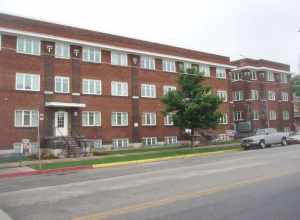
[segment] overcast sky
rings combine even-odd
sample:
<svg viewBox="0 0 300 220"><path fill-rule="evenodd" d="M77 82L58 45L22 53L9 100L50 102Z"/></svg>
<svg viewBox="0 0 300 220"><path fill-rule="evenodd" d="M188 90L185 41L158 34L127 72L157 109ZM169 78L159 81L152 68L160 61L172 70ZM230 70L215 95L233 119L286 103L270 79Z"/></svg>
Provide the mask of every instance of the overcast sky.
<svg viewBox="0 0 300 220"><path fill-rule="evenodd" d="M293 72L298 71L298 63L300 51L300 35L297 31L300 27L300 0L171 0L86 0L82 1L68 0L53 0L49 1L35 0L0 0L0 11L3 12L47 20L94 30L173 45L208 52L229 56L233 59L238 59L244 57L269 59L290 64Z"/></svg>

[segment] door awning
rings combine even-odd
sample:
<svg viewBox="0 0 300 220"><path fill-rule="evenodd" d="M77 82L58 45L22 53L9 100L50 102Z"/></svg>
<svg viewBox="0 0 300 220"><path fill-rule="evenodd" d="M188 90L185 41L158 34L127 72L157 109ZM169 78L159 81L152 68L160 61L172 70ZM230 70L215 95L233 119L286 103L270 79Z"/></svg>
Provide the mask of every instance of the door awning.
<svg viewBox="0 0 300 220"><path fill-rule="evenodd" d="M77 108L82 108L86 107L86 104L80 103L73 103L57 102L46 102L45 105L47 107L62 107Z"/></svg>

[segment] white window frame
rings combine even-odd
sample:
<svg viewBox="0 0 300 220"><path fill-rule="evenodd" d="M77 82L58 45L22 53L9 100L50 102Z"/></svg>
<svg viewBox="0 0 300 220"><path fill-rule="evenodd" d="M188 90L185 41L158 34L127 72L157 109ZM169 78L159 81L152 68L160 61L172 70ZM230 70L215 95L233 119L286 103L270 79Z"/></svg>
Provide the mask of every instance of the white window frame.
<svg viewBox="0 0 300 220"><path fill-rule="evenodd" d="M252 120L259 120L259 111L253 111L252 114Z"/></svg>
<svg viewBox="0 0 300 220"><path fill-rule="evenodd" d="M149 56L141 56L140 59L140 66L142 69L155 70L155 57Z"/></svg>
<svg viewBox="0 0 300 220"><path fill-rule="evenodd" d="M274 81L274 72L270 71L267 71L266 74L267 75L266 80L272 82L270 81Z"/></svg>
<svg viewBox="0 0 300 220"><path fill-rule="evenodd" d="M15 88L16 90L29 91L40 91L40 76L39 74L23 73L16 73L15 82ZM17 79L19 77L23 77L22 88L18 88ZM27 89L26 86L25 81L26 77L30 77L30 89ZM38 86L37 84L36 89L32 89L34 88L34 77L37 77Z"/></svg>
<svg viewBox="0 0 300 220"><path fill-rule="evenodd" d="M41 41L38 39L29 37L19 36L17 38L17 44L16 48L17 53L21 53L24 54L40 56L41 54ZM34 51L34 44L38 44L36 46L38 47L38 51ZM21 41L23 41L23 43L22 48L20 48ZM30 46L30 48L27 48L27 46Z"/></svg>
<svg viewBox="0 0 300 220"><path fill-rule="evenodd" d="M253 80L257 80L257 72L253 70L252 70L249 72L250 76L250 80L255 81Z"/></svg>
<svg viewBox="0 0 300 220"><path fill-rule="evenodd" d="M277 119L277 115L276 111L271 110L270 112L269 110L269 120L276 120Z"/></svg>
<svg viewBox="0 0 300 220"><path fill-rule="evenodd" d="M70 79L69 77L61 76L55 76L55 93L59 93L66 94L70 92ZM58 90L57 85L57 81L59 80L61 84L61 91ZM67 91L63 91L64 89L64 80L67 80Z"/></svg>
<svg viewBox="0 0 300 220"><path fill-rule="evenodd" d="M164 59L162 63L163 63L163 71L166 72L171 72L175 73L176 71L176 64L175 60L165 59Z"/></svg>
<svg viewBox="0 0 300 220"><path fill-rule="evenodd" d="M234 111L233 114L234 118L233 116L234 121L239 121L243 120L243 112L241 111Z"/></svg>
<svg viewBox="0 0 300 220"><path fill-rule="evenodd" d="M222 115L219 119L219 124L228 124L228 114L226 113L222 113Z"/></svg>
<svg viewBox="0 0 300 220"><path fill-rule="evenodd" d="M167 95L166 94L171 91L176 91L177 90L176 86L164 85L163 88L163 95Z"/></svg>
<svg viewBox="0 0 300 220"><path fill-rule="evenodd" d="M234 93L233 97L233 101L243 101L244 99L244 95L242 90L237 90L239 91L234 91L233 95Z"/></svg>
<svg viewBox="0 0 300 220"><path fill-rule="evenodd" d="M183 65L183 71L186 73L188 69L192 69L192 63L188 62L184 62Z"/></svg>
<svg viewBox="0 0 300 220"><path fill-rule="evenodd" d="M286 73L280 73L280 82L283 83L288 83L288 74Z"/></svg>
<svg viewBox="0 0 300 220"><path fill-rule="evenodd" d="M111 115L111 123L113 127L124 126L128 126L128 112L112 112ZM120 121L117 120L120 119Z"/></svg>
<svg viewBox="0 0 300 220"><path fill-rule="evenodd" d="M148 98L156 98L156 85L152 84L141 84L141 97ZM151 91L152 90L154 91Z"/></svg>
<svg viewBox="0 0 300 220"><path fill-rule="evenodd" d="M164 138L165 142L164 140L165 145L177 144L178 142L177 136L165 136Z"/></svg>
<svg viewBox="0 0 300 220"><path fill-rule="evenodd" d="M111 95L114 96L128 96L128 84L127 82L113 81L111 83Z"/></svg>
<svg viewBox="0 0 300 220"><path fill-rule="evenodd" d="M228 95L226 90L217 90L216 94L218 94L216 95L224 101L222 102L227 102L228 100Z"/></svg>
<svg viewBox="0 0 300 220"><path fill-rule="evenodd" d="M210 77L210 66L206 64L199 64L199 72L204 74L202 75L205 77Z"/></svg>
<svg viewBox="0 0 300 220"><path fill-rule="evenodd" d="M112 65L121 66L128 66L128 55L126 53L117 51L111 51L111 63Z"/></svg>
<svg viewBox="0 0 300 220"><path fill-rule="evenodd" d="M101 112L97 111L83 111L82 114L82 127L100 127L101 125ZM90 116L91 114L93 119L91 122L90 119L91 119ZM98 116L98 122L96 119Z"/></svg>
<svg viewBox="0 0 300 220"><path fill-rule="evenodd" d="M92 47L83 47L82 50L82 60L85 62L97 63L101 63L101 50L100 48ZM97 59L98 57L99 59L99 60ZM85 55L86 53L86 57Z"/></svg>
<svg viewBox="0 0 300 220"><path fill-rule="evenodd" d="M89 95L101 95L102 93L102 84L101 80L89 79L82 79L82 94ZM96 85L99 84L99 94L96 90ZM87 91L85 91L85 86L87 83ZM90 90L93 88L94 88L94 92Z"/></svg>
<svg viewBox="0 0 300 220"><path fill-rule="evenodd" d="M216 67L216 78L219 79L226 79L226 69L223 67Z"/></svg>
<svg viewBox="0 0 300 220"><path fill-rule="evenodd" d="M276 92L272 91L273 90L268 90L268 100L273 101L277 100L276 99Z"/></svg>
<svg viewBox="0 0 300 220"><path fill-rule="evenodd" d="M286 103L289 99L289 95L288 92L281 92L281 101L286 101Z"/></svg>
<svg viewBox="0 0 300 220"><path fill-rule="evenodd" d="M164 118L164 125L167 126L174 126L174 122L172 116L173 114L172 113L168 113Z"/></svg>
<svg viewBox="0 0 300 220"><path fill-rule="evenodd" d="M14 118L15 124L14 122L15 127L22 127L26 128L37 127L39 126L39 111L37 110L22 109L19 109L15 110L15 120ZM25 112L29 113L29 124L27 125L24 124L24 120ZM21 122L18 122L17 120L17 116L18 112L21 112Z"/></svg>
<svg viewBox="0 0 300 220"><path fill-rule="evenodd" d="M112 139L112 147L113 149L128 148L129 144L129 139L127 138L115 138L117 139Z"/></svg>
<svg viewBox="0 0 300 220"><path fill-rule="evenodd" d="M290 119L289 112L290 111L283 111L282 114L283 121L284 120L286 121Z"/></svg>
<svg viewBox="0 0 300 220"><path fill-rule="evenodd" d="M56 42L55 45L55 56L56 58L65 59L70 59L70 45L66 43L60 42Z"/></svg>
<svg viewBox="0 0 300 220"><path fill-rule="evenodd" d="M157 137L144 137L143 136L142 141L145 147L146 146L154 146L158 144Z"/></svg>
<svg viewBox="0 0 300 220"><path fill-rule="evenodd" d="M250 94L251 95L250 99L253 100L259 100L259 91L254 89L251 89Z"/></svg>
<svg viewBox="0 0 300 220"><path fill-rule="evenodd" d="M142 115L142 126L156 126L156 112L143 112Z"/></svg>
<svg viewBox="0 0 300 220"><path fill-rule="evenodd" d="M241 74L243 73L240 72L233 72L232 75L232 80L233 82L243 80L241 78Z"/></svg>

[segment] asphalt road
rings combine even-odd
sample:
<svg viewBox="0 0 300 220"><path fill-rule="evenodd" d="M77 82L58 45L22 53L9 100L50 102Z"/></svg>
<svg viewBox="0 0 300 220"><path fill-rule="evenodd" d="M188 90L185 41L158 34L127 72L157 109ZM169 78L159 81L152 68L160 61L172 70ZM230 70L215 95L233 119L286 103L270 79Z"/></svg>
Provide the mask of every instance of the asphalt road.
<svg viewBox="0 0 300 220"><path fill-rule="evenodd" d="M151 164L135 165L124 167L78 171L57 175L42 175L4 179L0 179L0 217L2 210L14 220L56 220L61 219L84 220L112 219L117 220L193 220L236 220L300 220L300 145L242 152L228 153L223 155L166 161Z"/></svg>

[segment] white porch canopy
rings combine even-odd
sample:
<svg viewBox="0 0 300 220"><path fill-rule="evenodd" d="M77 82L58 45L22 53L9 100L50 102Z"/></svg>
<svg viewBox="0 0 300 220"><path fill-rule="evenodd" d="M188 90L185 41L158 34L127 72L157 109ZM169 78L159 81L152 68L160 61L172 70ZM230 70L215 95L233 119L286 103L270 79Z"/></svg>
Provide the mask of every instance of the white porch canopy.
<svg viewBox="0 0 300 220"><path fill-rule="evenodd" d="M85 108L86 106L86 104L80 103L73 103L57 102L46 102L45 105L47 107L62 107L77 108Z"/></svg>

